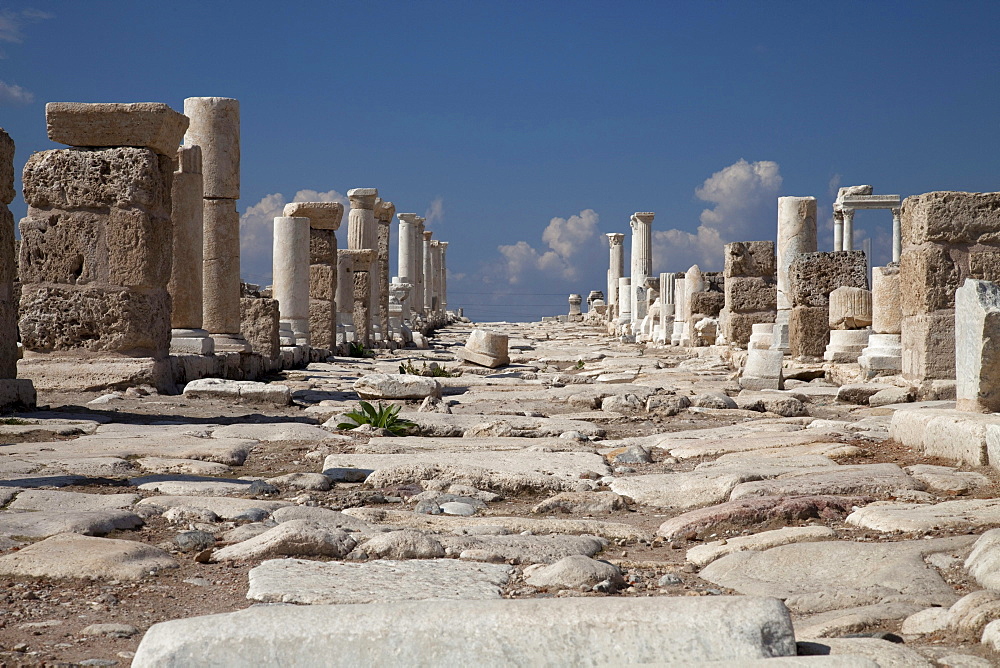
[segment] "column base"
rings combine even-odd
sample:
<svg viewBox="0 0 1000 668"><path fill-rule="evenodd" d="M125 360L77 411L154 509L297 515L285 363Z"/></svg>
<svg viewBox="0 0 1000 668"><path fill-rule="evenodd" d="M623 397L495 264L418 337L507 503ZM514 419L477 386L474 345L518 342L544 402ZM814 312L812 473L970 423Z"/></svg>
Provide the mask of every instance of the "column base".
<svg viewBox="0 0 1000 668"><path fill-rule="evenodd" d="M37 399L35 389L31 380L27 379L0 379L0 410L25 409L31 409L35 408Z"/></svg>
<svg viewBox="0 0 1000 668"><path fill-rule="evenodd" d="M868 346L862 352L858 359L858 363L868 377L883 375L895 375L901 373L902 363L902 357L901 334L872 334L869 338Z"/></svg>
<svg viewBox="0 0 1000 668"><path fill-rule="evenodd" d="M772 342L771 349L780 351L786 354L790 352L789 327L788 323L775 323L772 330Z"/></svg>
<svg viewBox="0 0 1000 668"><path fill-rule="evenodd" d="M871 330L830 330L830 342L826 348L824 355L826 361L837 363L855 363L867 345Z"/></svg>
<svg viewBox="0 0 1000 668"><path fill-rule="evenodd" d="M752 333L750 334L747 350L759 349L772 349L774 340L773 337L774 323L756 323L752 325Z"/></svg>
<svg viewBox="0 0 1000 668"><path fill-rule="evenodd" d="M214 353L215 347L215 342L210 336L208 331L203 329L192 329L176 328L171 330L170 355L210 355Z"/></svg>
<svg viewBox="0 0 1000 668"><path fill-rule="evenodd" d="M212 333L211 337L214 342L215 353L230 352L251 352L251 345L240 334L218 333Z"/></svg>

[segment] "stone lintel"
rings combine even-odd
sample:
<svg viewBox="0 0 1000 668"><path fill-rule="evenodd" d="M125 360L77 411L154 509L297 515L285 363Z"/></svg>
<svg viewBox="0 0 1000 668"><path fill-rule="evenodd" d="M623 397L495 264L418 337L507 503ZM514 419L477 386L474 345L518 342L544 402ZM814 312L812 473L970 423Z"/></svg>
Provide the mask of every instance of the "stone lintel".
<svg viewBox="0 0 1000 668"><path fill-rule="evenodd" d="M310 226L315 229L335 230L339 229L343 217L344 207L340 202L293 202L285 205L283 212L283 217L307 217L310 221Z"/></svg>
<svg viewBox="0 0 1000 668"><path fill-rule="evenodd" d="M901 196L897 194L895 195L862 195L848 196L839 201L840 209L888 209L899 208L901 205Z"/></svg>
<svg viewBox="0 0 1000 668"><path fill-rule="evenodd" d="M51 102L46 105L46 120L48 137L53 141L71 146L84 147L111 147L128 146L149 148L157 153L173 157L189 125L189 118L163 103L91 103Z"/></svg>

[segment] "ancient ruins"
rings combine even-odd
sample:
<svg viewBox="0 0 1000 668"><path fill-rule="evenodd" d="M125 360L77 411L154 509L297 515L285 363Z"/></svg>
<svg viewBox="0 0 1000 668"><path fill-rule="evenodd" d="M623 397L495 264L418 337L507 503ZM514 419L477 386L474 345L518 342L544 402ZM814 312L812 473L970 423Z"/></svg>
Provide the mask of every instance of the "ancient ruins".
<svg viewBox="0 0 1000 668"><path fill-rule="evenodd" d="M349 202L290 202L273 221L272 286L240 281L240 104L229 97L190 97L180 112L160 103L48 103L47 136L66 147L37 152L15 166L13 139L0 129L0 619L0 665L345 665L992 666L1000 657L1000 193L933 192L905 197L873 194L872 185L840 187L833 208L833 251L821 251L816 197L778 196L772 238L725 243L715 263L663 267L653 252L655 212L636 212L609 234L607 283L574 287L559 313L531 323L471 322L448 296L448 242L406 203L375 187L342 188ZM892 262L878 267L855 245L854 212L873 208L892 211ZM13 230L14 168L21 169L27 214Z"/></svg>

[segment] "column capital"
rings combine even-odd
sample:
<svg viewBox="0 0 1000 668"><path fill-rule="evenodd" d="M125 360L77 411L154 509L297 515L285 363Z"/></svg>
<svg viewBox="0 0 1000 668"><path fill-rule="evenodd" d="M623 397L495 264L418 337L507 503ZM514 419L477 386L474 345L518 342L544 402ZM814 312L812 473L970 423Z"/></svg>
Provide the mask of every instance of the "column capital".
<svg viewBox="0 0 1000 668"><path fill-rule="evenodd" d="M378 196L378 190L375 188L356 188L348 191L347 195L350 201L351 207L357 209L363 209L370 210L374 209L375 202Z"/></svg>
<svg viewBox="0 0 1000 668"><path fill-rule="evenodd" d="M422 231L422 233L424 241L429 243L434 232L430 231Z"/></svg>
<svg viewBox="0 0 1000 668"><path fill-rule="evenodd" d="M855 209L847 207L842 207L841 213L842 217L848 220L852 220L854 216Z"/></svg>
<svg viewBox="0 0 1000 668"><path fill-rule="evenodd" d="M446 249L449 243L450 242L444 241L439 241L438 243L442 250Z"/></svg>
<svg viewBox="0 0 1000 668"><path fill-rule="evenodd" d="M608 239L611 246L618 246L622 245L625 236L624 233L607 233L606 235Z"/></svg>
<svg viewBox="0 0 1000 668"><path fill-rule="evenodd" d="M416 216L416 220L417 232L421 234L424 232L426 218L420 216Z"/></svg>
<svg viewBox="0 0 1000 668"><path fill-rule="evenodd" d="M901 214L901 209L900 207L896 207L891 209L892 214L894 218L899 218Z"/></svg>
<svg viewBox="0 0 1000 668"><path fill-rule="evenodd" d="M344 208L340 202L293 202L285 205L283 212L283 217L305 217L309 219L311 227L315 229L338 230L342 221Z"/></svg>
<svg viewBox="0 0 1000 668"><path fill-rule="evenodd" d="M431 240L429 245L433 248L438 248L440 245L440 241L436 240Z"/></svg>
<svg viewBox="0 0 1000 668"><path fill-rule="evenodd" d="M630 223L634 230L638 223L649 225L653 222L655 214L654 212L635 212L631 217Z"/></svg>
<svg viewBox="0 0 1000 668"><path fill-rule="evenodd" d="M387 224L391 223L395 213L395 205L390 201L386 201L379 198L375 201L374 209L376 220L382 223Z"/></svg>
<svg viewBox="0 0 1000 668"><path fill-rule="evenodd" d="M404 213L397 213L396 216L401 223L412 224L416 224L419 217L414 213Z"/></svg>

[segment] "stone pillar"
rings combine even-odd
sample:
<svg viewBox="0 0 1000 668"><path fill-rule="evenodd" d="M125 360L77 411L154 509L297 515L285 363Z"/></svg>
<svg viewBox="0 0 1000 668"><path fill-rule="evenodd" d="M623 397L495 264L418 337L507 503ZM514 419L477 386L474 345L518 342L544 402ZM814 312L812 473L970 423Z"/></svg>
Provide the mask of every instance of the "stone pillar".
<svg viewBox="0 0 1000 668"><path fill-rule="evenodd" d="M429 231L422 231L422 267L421 278L423 289L423 305L425 316L430 317L434 311L433 290L433 261L431 255L431 239L433 232Z"/></svg>
<svg viewBox="0 0 1000 668"><path fill-rule="evenodd" d="M618 316L618 305L619 301L618 290L619 279L624 275L624 260L623 245L624 233L608 233L610 256L608 275L608 319L612 320Z"/></svg>
<svg viewBox="0 0 1000 668"><path fill-rule="evenodd" d="M694 326L696 321L693 296L697 293L704 291L707 287L701 271L698 265L694 265L686 272L683 286L684 292L684 299L683 316L684 324L681 339L679 345L687 347L694 345Z"/></svg>
<svg viewBox="0 0 1000 668"><path fill-rule="evenodd" d="M201 148L197 146L182 146L177 151L177 169L173 172L172 195L173 251L171 276L168 286L172 304L170 353L175 354L199 354L206 355L214 353L214 341L203 327L203 261L204 257L203 238L203 181Z"/></svg>
<svg viewBox="0 0 1000 668"><path fill-rule="evenodd" d="M632 229L631 264L631 316L632 322L642 321L646 314L646 280L652 272L651 243L651 224L655 215L653 212L635 212L630 219L630 225Z"/></svg>
<svg viewBox="0 0 1000 668"><path fill-rule="evenodd" d="M105 387L127 382L172 386L172 378L161 362L169 352L171 313L168 289L172 253L171 186L176 150L189 120L164 104L97 104L51 103L45 107L50 139L73 143L74 148L33 153L23 170L24 197L30 208L21 223L20 276L22 284L20 332L26 351L47 354L32 361L40 375L22 374L37 379L50 376L39 367L65 359L102 359L93 365L73 364L59 381L63 389L72 389L77 379L84 387ZM147 358L127 362L122 358Z"/></svg>
<svg viewBox="0 0 1000 668"><path fill-rule="evenodd" d="M582 316L581 305L583 300L581 295L577 294L570 294L568 298L569 308L568 316L570 320L581 320Z"/></svg>
<svg viewBox="0 0 1000 668"><path fill-rule="evenodd" d="M418 315L422 316L426 314L425 307L425 282L424 245L424 232L425 218L417 216L414 231L415 250L413 282L414 286L411 296L412 307Z"/></svg>
<svg viewBox="0 0 1000 668"><path fill-rule="evenodd" d="M777 240L777 293L776 298L777 310L773 338L773 347L788 353L789 347L788 325L793 302L790 292L789 269L796 256L805 253L817 252L817 216L816 199L812 197L778 197Z"/></svg>
<svg viewBox="0 0 1000 668"><path fill-rule="evenodd" d="M893 225L892 232L893 238L892 253L893 263L898 263L900 259L902 248L901 217L901 208L894 208L891 210L893 218Z"/></svg>
<svg viewBox="0 0 1000 668"><path fill-rule="evenodd" d="M238 100L218 97L192 97L184 100L184 113L191 121L184 138L184 146L200 146L202 152L204 199L203 327L211 333L217 352L249 351L250 347L241 333L240 308L241 291L239 217L235 206L240 194L240 113Z"/></svg>
<svg viewBox="0 0 1000 668"><path fill-rule="evenodd" d="M632 321L631 306L631 299L626 297L631 294L631 277L621 277L618 281L618 294L623 298L619 300L619 316L617 321L620 326L624 326Z"/></svg>
<svg viewBox="0 0 1000 668"><path fill-rule="evenodd" d="M440 309L443 314L447 314L447 272L446 253L449 242L441 241L439 244L439 274L440 278L439 291Z"/></svg>
<svg viewBox="0 0 1000 668"><path fill-rule="evenodd" d="M853 220L855 211L849 208L845 208L842 210L843 222L843 238L841 250L853 250Z"/></svg>
<svg viewBox="0 0 1000 668"><path fill-rule="evenodd" d="M436 240L431 240L430 246L431 269L429 273L433 309L435 313L440 313L440 252L439 250L440 242Z"/></svg>
<svg viewBox="0 0 1000 668"><path fill-rule="evenodd" d="M686 295L685 285L685 278L674 278L675 304L673 330L671 334L671 345L680 345L681 341L684 336L684 319Z"/></svg>
<svg viewBox="0 0 1000 668"><path fill-rule="evenodd" d="M843 250L843 235L844 215L838 204L834 211L834 239L832 251L836 252L837 251Z"/></svg>
<svg viewBox="0 0 1000 668"><path fill-rule="evenodd" d="M377 242L377 233L374 209L378 196L377 188L355 188L347 192L351 207L348 219L348 250L369 250L373 251L370 255L373 261L376 256ZM356 340L364 340L370 343L373 338L373 331L363 333L355 332ZM372 322L372 305L374 301L373 296L370 291L368 295L369 302L368 317L365 321L371 326ZM366 282L370 290L373 285L372 277L376 272L374 266L368 268ZM353 324L357 325L358 320L355 316ZM356 261L352 270L357 271Z"/></svg>
<svg viewBox="0 0 1000 668"><path fill-rule="evenodd" d="M366 348L370 348L372 343L371 310L371 271L376 253L373 249L342 251L347 261L351 263L353 286L353 308L352 312L354 333L354 340Z"/></svg>
<svg viewBox="0 0 1000 668"><path fill-rule="evenodd" d="M295 202L286 205L283 212L285 217L305 217L309 219L309 304L308 308L310 345L315 348L333 350L337 344L337 316L336 297L338 284L336 231L342 223L344 206L338 202Z"/></svg>
<svg viewBox="0 0 1000 668"><path fill-rule="evenodd" d="M31 408L36 404L36 395L31 381L26 379L17 380L17 362L19 355L17 328L18 307L15 299L14 286L16 275L14 224L13 217L7 206L15 198L13 161L15 148L14 142L4 130L0 127L0 411L17 407Z"/></svg>
<svg viewBox="0 0 1000 668"><path fill-rule="evenodd" d="M354 318L354 280L353 273L354 261L349 250L338 250L336 269L337 276L336 293L337 327L337 343L347 343L355 340Z"/></svg>
<svg viewBox="0 0 1000 668"><path fill-rule="evenodd" d="M377 228L376 238L377 246L376 270L373 280L373 294L376 298L377 307L374 312L379 330L386 341L391 340L392 336L389 329L389 322L390 244L390 226L395 215L395 208L394 203L377 199L374 212Z"/></svg>
<svg viewBox="0 0 1000 668"><path fill-rule="evenodd" d="M310 344L309 327L310 220L306 217L275 217L274 222L273 247L273 297L279 302L279 313L283 330L286 327L293 332L296 346L306 346Z"/></svg>
<svg viewBox="0 0 1000 668"><path fill-rule="evenodd" d="M409 322L411 316L410 312L413 304L412 289L415 280L417 264L417 257L420 252L420 246L417 242L417 236L416 229L418 216L413 213L401 213L396 215L399 221L399 238L398 247L397 278L399 283L411 285L411 290L407 290L406 294L401 303L401 318L403 322Z"/></svg>
<svg viewBox="0 0 1000 668"><path fill-rule="evenodd" d="M394 277L390 287L390 296L389 307L390 329L393 339L402 345L412 341L412 334L403 316L403 304L407 302L409 294L412 288L412 284L400 281L398 277Z"/></svg>
<svg viewBox="0 0 1000 668"><path fill-rule="evenodd" d="M674 319L676 298L674 277L672 273L661 273L659 278L660 286L660 298L661 304L658 343L669 343L672 336L672 330Z"/></svg>
<svg viewBox="0 0 1000 668"><path fill-rule="evenodd" d="M1000 374L995 373L1000 363L1000 287L997 283L973 279L966 279L964 285L957 289L955 300L956 395L956 408L960 410L987 413L1000 413Z"/></svg>

